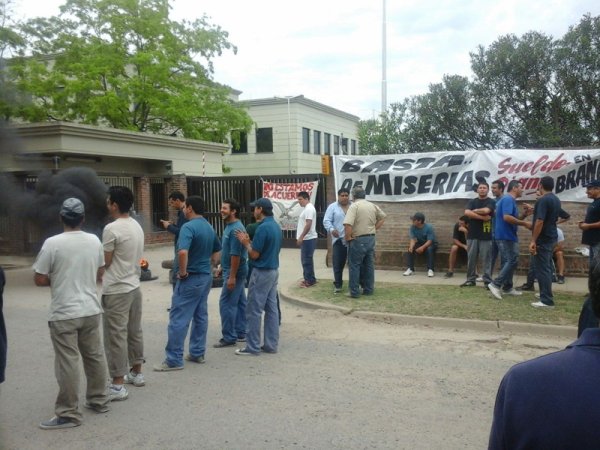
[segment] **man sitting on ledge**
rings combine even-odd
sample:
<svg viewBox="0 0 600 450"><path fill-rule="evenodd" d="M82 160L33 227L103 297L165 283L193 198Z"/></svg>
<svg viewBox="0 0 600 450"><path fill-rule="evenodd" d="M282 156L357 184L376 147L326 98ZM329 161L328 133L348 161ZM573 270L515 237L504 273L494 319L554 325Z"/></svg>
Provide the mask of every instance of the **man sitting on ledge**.
<svg viewBox="0 0 600 450"><path fill-rule="evenodd" d="M411 276L414 272L414 263L415 255L426 254L427 258L428 277L434 277L434 270L435 252L437 248L437 243L433 226L425 223L425 217L423 213L417 212L411 218L413 223L409 230L409 235L410 239L407 256L407 260L408 269L404 272L403 276Z"/></svg>

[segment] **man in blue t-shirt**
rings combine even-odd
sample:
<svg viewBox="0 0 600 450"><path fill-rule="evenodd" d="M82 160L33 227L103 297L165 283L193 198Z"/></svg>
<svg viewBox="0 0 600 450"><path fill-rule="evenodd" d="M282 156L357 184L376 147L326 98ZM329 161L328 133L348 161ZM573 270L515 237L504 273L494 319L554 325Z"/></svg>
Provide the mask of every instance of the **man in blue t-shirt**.
<svg viewBox="0 0 600 450"><path fill-rule="evenodd" d="M233 197L223 200L220 212L222 218L226 225L222 235L221 269L224 282L221 293L219 302L222 330L222 338L213 347L222 348L236 345L236 341L245 341L246 329L246 321L245 310L247 302L244 286L247 273L247 251L235 236L236 230L246 231L238 217L240 210L240 205Z"/></svg>
<svg viewBox="0 0 600 450"><path fill-rule="evenodd" d="M433 226L425 223L425 217L423 213L417 212L411 218L413 223L409 229L409 243L407 257L407 263L408 267L403 276L411 276L414 272L414 264L415 256L425 253L427 256L427 261L428 277L434 277L434 270L435 252L437 248L437 242Z"/></svg>
<svg viewBox="0 0 600 450"><path fill-rule="evenodd" d="M499 274L488 286L493 296L498 299L502 299L501 291L509 295L520 295L523 293L513 288L513 275L518 263L519 251L519 247L517 233L517 226L523 226L530 229L532 224L524 220L519 219L518 209L516 199L521 197L523 189L522 184L517 180L513 180L508 184L507 195L502 196L496 205L494 235L499 251L501 262L501 268Z"/></svg>
<svg viewBox="0 0 600 450"><path fill-rule="evenodd" d="M276 353L278 349L279 335L279 314L277 302L277 294L279 259L282 239L281 229L274 219L272 202L268 199L260 198L254 204L254 216L261 224L256 230L252 244L247 233L240 230L236 231L236 237L248 251L248 255L253 261L253 268L248 287L248 303L246 311L247 329L245 348L236 350L236 355L258 355L261 351L267 353ZM261 347L261 320L264 311L264 343Z"/></svg>
<svg viewBox="0 0 600 450"><path fill-rule="evenodd" d="M159 365L155 366L153 370L163 372L183 369L183 356L184 344L190 322L192 320L189 345L189 353L184 357L188 361L199 363L204 363L204 359L208 321L207 300L212 284L212 265L217 264L221 247L219 240L213 228L203 216L204 212L204 202L202 198L197 196L191 196L186 199L184 210L188 222L184 224L180 230L177 244L178 268L177 281L173 295L172 304L169 316L168 335L168 341L165 349L166 359Z"/></svg>

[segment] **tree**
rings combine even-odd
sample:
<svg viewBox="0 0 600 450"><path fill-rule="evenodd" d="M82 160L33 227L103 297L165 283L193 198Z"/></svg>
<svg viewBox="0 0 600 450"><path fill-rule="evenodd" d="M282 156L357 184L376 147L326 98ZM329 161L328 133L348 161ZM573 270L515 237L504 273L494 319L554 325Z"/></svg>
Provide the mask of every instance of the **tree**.
<svg viewBox="0 0 600 450"><path fill-rule="evenodd" d="M9 118L12 109L11 105L18 104L18 99L16 89L13 82L8 75L6 68L6 58L11 56L16 52L24 45L24 41L14 28L15 23L12 16L12 8L13 4L11 0L0 0L0 117L5 120Z"/></svg>
<svg viewBox="0 0 600 450"><path fill-rule="evenodd" d="M224 51L237 49L227 40L228 32L208 23L206 16L193 21L172 21L168 15L168 3L164 0L67 0L57 17L31 19L19 28L28 43L28 53L13 59L11 70L20 90L31 96L32 102L18 109L17 115L28 121L55 120L105 125L116 128L222 142L232 129L247 129L253 124L246 111L230 99L230 89L213 81L213 59Z"/></svg>
<svg viewBox="0 0 600 450"><path fill-rule="evenodd" d="M391 103L385 116L375 119L371 119L359 122L359 129L358 133L359 145L363 153L374 154L384 154L405 153L409 151L404 145L403 133L404 123L404 117L406 109L404 103Z"/></svg>

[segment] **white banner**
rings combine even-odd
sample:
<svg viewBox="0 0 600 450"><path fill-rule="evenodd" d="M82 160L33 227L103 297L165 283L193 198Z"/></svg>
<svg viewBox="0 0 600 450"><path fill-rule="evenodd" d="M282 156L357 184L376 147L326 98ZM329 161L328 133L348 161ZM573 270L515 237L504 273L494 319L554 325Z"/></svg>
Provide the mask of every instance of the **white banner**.
<svg viewBox="0 0 600 450"><path fill-rule="evenodd" d="M440 200L470 198L474 196L473 185L481 178L490 184L500 178L506 185L513 179L521 180L524 187L523 199L535 199L535 192L542 176L551 176L555 181L555 192L562 201L589 202L583 186L587 181L600 178L600 149L578 150L499 150L416 153L389 155L365 155L335 156L333 161L336 189L361 186L365 189L368 200L394 202Z"/></svg>
<svg viewBox="0 0 600 450"><path fill-rule="evenodd" d="M318 181L295 183L274 183L265 181L263 184L263 197L270 199L273 205L274 218L278 223L282 230L296 230L299 216L302 212L302 208L297 201L297 193L304 191L310 195L310 202L314 205L319 182Z"/></svg>

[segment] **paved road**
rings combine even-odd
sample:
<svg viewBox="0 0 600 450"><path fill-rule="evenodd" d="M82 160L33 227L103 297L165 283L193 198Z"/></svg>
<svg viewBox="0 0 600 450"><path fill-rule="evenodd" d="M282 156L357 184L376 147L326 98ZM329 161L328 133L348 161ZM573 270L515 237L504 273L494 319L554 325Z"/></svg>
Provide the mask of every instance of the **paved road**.
<svg viewBox="0 0 600 450"><path fill-rule="evenodd" d="M6 383L0 386L0 449L132 449L294 449L384 449L480 449L486 446L495 394L501 376L514 363L564 347L571 339L397 325L367 321L330 311L305 309L284 303L280 353L240 358L230 349L208 349L204 365L187 364L184 371L168 373L146 372L147 387L131 388L129 400L113 404L111 413L96 415L84 409L84 424L80 428L48 432L36 428L39 421L51 417L57 388L53 373L53 355L45 320L50 291L32 286L30 269L8 270L8 284L5 293L5 312L9 335L9 363ZM145 253L158 280L144 283L144 329L148 367L162 360L171 291L159 262L171 255L172 247L155 247ZM281 283L293 283L301 273L298 250L283 250ZM213 288L209 301L210 307L209 344L219 339L218 290ZM324 265L324 251L318 251L316 257L320 277L330 276Z"/></svg>

